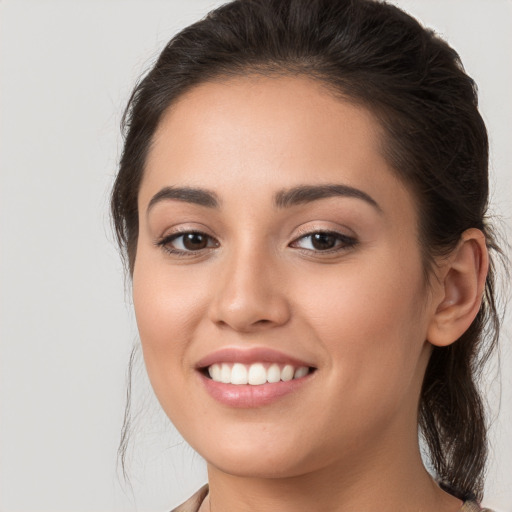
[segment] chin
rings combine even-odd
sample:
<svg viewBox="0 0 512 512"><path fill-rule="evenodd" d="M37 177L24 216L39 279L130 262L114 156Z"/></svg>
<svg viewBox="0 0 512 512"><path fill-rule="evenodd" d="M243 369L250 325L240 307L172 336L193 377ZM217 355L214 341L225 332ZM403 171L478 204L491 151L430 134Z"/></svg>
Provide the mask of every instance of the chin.
<svg viewBox="0 0 512 512"><path fill-rule="evenodd" d="M261 458L252 457L248 458L235 455L232 457L223 456L219 457L215 457L211 460L207 459L207 463L213 466L224 473L234 476L244 478L257 478L266 479L289 478L298 476L307 472L305 465L296 461L292 461L284 457L280 459L265 460Z"/></svg>
<svg viewBox="0 0 512 512"><path fill-rule="evenodd" d="M196 451L206 460L208 464L227 474L247 478L284 478L295 477L313 470L321 464L319 460L321 449L301 450L297 447L305 447L306 443L290 438L286 439L281 438L282 442L278 442L279 437L274 437L275 441L271 443L264 439L257 440L249 432L238 442L232 438L224 440L218 439L214 442L206 441L195 447Z"/></svg>

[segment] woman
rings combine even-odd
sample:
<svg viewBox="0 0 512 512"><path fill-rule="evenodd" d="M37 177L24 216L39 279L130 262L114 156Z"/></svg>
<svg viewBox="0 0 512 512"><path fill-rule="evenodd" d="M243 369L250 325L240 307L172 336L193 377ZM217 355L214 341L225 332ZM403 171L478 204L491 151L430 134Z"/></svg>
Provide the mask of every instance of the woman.
<svg viewBox="0 0 512 512"><path fill-rule="evenodd" d="M497 247L486 219L488 144L473 81L465 74L455 51L399 9L373 0L240 0L227 4L173 38L147 76L136 87L127 109L125 146L112 196L112 211L120 245L125 253L133 282L134 304L148 376L164 411L193 448L207 460L209 485L176 511L313 510L464 512L480 510L486 449L484 411L474 379L497 338L492 251ZM427 446L434 477L425 470L419 447L418 426Z"/></svg>

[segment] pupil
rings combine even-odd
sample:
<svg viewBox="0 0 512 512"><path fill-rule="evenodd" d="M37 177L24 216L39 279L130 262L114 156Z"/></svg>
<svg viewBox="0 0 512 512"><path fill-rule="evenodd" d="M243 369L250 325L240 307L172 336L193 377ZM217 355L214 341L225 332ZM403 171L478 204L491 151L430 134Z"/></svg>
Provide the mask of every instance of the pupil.
<svg viewBox="0 0 512 512"><path fill-rule="evenodd" d="M199 233L189 233L184 236L183 243L186 248L190 250L199 250L205 248L207 245L207 237Z"/></svg>
<svg viewBox="0 0 512 512"><path fill-rule="evenodd" d="M312 238L312 244L315 249L322 250L327 250L332 248L335 246L336 240L335 236L327 233L315 233Z"/></svg>

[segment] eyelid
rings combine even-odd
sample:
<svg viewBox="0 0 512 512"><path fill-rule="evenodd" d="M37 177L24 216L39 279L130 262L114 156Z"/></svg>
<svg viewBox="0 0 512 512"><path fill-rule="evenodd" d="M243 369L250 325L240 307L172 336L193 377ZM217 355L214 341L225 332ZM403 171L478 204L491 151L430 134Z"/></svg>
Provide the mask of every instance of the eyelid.
<svg viewBox="0 0 512 512"><path fill-rule="evenodd" d="M162 241L166 239L168 240L175 236L175 237L189 233L199 233L208 236L213 239L219 240L219 237L214 233L210 227L204 224L193 221L188 222L184 221L173 225L169 225L160 231L161 235L155 237L153 241L156 246Z"/></svg>
<svg viewBox="0 0 512 512"><path fill-rule="evenodd" d="M311 226L313 227L303 228L299 229L297 235L289 245L291 248L301 240L310 237L316 234L334 235L341 244L337 244L332 248L323 250L319 249L309 249L301 247L295 247L299 250L309 255L314 254L319 256L340 253L351 249L357 245L359 241L355 235L349 235L335 229L322 227L323 228Z"/></svg>
<svg viewBox="0 0 512 512"><path fill-rule="evenodd" d="M158 247L168 254L180 257L192 257L200 255L220 245L216 237L213 236L201 229L195 229L189 226L186 227L182 226L178 226L175 230L154 240L154 245ZM169 244L175 240L188 234L199 234L207 237L210 241L214 240L214 246L208 245L203 248L195 250L186 250L169 247Z"/></svg>
<svg viewBox="0 0 512 512"><path fill-rule="evenodd" d="M337 223L333 225L333 223L329 223L330 225L316 221L312 221L295 228L294 238L296 239L302 236L318 233L329 233L338 234L344 237L350 238L357 239L357 237L353 230L346 226Z"/></svg>
<svg viewBox="0 0 512 512"><path fill-rule="evenodd" d="M309 255L313 254L322 256L346 251L356 246L359 242L356 236L344 233L339 229L311 225L309 226L303 226L297 229L294 239L287 245ZM192 257L202 255L220 246L218 238L210 234L206 230L195 228L191 226L184 226L180 225L175 227L172 231L154 240L154 245L160 248L169 254L176 256ZM206 247L195 249L182 249L169 246L173 241L188 234L200 234L208 239ZM332 235L337 239L334 247L326 249L306 248L298 246L300 241L318 234Z"/></svg>

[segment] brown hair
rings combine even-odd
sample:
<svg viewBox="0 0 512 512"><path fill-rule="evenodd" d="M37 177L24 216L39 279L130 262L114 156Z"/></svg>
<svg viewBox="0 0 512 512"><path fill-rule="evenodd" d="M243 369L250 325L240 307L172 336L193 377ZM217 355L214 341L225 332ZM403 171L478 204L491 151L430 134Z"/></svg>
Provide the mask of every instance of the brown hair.
<svg viewBox="0 0 512 512"><path fill-rule="evenodd" d="M386 156L399 177L411 188L417 200L426 277L430 276L435 257L453 250L465 229L473 227L483 230L489 248L500 252L486 218L488 195L488 141L485 125L478 111L475 83L464 71L458 55L448 44L396 7L374 0L236 0L213 11L200 21L184 29L169 42L153 67L134 89L123 119L125 139L119 170L112 194L111 209L117 237L131 273L134 265L138 233L137 197L147 154L155 131L164 112L176 99L196 85L210 80L250 73L305 75L321 82L342 96L369 108L381 122L386 134ZM486 456L486 424L482 402L476 383L483 364L498 341L499 319L495 299L493 252L482 305L476 319L459 340L446 348L434 347L425 376L419 406L419 423L437 477L455 494L462 498L481 497ZM129 419L125 419L121 456L124 450Z"/></svg>

